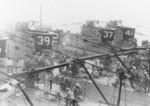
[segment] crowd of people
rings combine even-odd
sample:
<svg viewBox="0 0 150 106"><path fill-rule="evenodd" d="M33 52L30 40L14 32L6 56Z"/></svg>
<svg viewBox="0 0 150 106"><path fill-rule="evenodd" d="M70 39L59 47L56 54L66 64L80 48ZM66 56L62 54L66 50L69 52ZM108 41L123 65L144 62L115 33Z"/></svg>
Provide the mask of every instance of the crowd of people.
<svg viewBox="0 0 150 106"><path fill-rule="evenodd" d="M51 92L53 88L53 83L55 83L59 84L62 91L66 92L66 105L68 105L73 102L78 98L79 98L79 95L81 95L81 86L77 83L75 81L71 81L67 76L63 76L63 75L67 68L65 67L60 67L59 70L62 76L58 77L54 77L53 72L53 70L48 70L35 75L28 75L26 79L25 80L26 83L29 83L33 85L33 87L36 83L39 84L44 84L44 88L45 92ZM54 65L55 61L56 62L59 64L70 61L69 60L69 58L65 56L62 55L59 60L53 60L55 59L51 56L48 56L42 53L37 52L34 57L35 58L29 59L29 58L25 60L24 59L20 57L17 62L17 71L14 71L13 66L13 62L11 58L8 58L6 62L7 69L7 73L10 74L10 73L13 74L19 73L32 71L31 69L34 67L38 68L39 67L45 67ZM57 92L57 96L58 102L61 96L60 92ZM31 87L32 86L26 85L24 86L29 87Z"/></svg>
<svg viewBox="0 0 150 106"><path fill-rule="evenodd" d="M131 56L127 56L123 58L122 59L123 62L128 69L129 71L128 73L127 71L118 60L118 62L116 62L116 74L117 72L116 76L117 75L119 74L118 73L122 71L125 72L125 76L128 80L130 82L130 86L132 87L134 91L146 93L149 93L150 87L150 73L148 68L148 64L146 64L145 60L141 60L139 56L137 55L133 55ZM119 81L119 76L117 76L117 79L116 80L114 84L113 82L113 86L116 86L114 87L118 86L120 79Z"/></svg>
<svg viewBox="0 0 150 106"><path fill-rule="evenodd" d="M130 73L126 70L126 69L119 61L115 60L115 62L112 58L98 59L100 58L92 59L89 61L85 61L85 64L86 67L90 73L93 77L94 78L98 78L102 76L112 77L116 76L115 78L115 82L111 84L115 87L118 87L119 85L120 80L119 75L120 72L124 72L126 77L130 83L131 89L132 87L134 91L139 92L149 93L150 89L150 74L148 66L145 61L140 59L139 55L135 55L125 56L121 57L121 59L125 66L129 69ZM70 68L70 66L59 67L59 72L61 76L59 76L56 78L54 77L52 69L38 74L34 75L34 83L44 83L44 88L45 92L51 92L52 88L52 86L54 82L60 85L61 90L67 92L66 101L67 106L71 102L67 102L74 99L75 98L80 98L80 97L82 93L82 87L75 81L66 76L66 69L68 73L69 72L77 74L79 73L79 71L84 73L86 72L82 71L82 67L76 64L72 64ZM57 61L51 56L46 56L45 54L37 52L33 59L30 59L24 60L20 57L18 61L17 68L17 73L20 73L24 71L31 71L31 68L36 67L34 66L41 67L53 66L56 61L58 65L59 64L71 61L71 58L63 55ZM7 73L13 73L12 62L13 61L9 58L8 58L6 63L7 69ZM92 66L86 63L87 62L89 63L91 60L91 63L96 65L97 66ZM84 56L87 56L87 53L84 52ZM58 93L59 97L61 96L59 91ZM114 69L111 67L115 67Z"/></svg>

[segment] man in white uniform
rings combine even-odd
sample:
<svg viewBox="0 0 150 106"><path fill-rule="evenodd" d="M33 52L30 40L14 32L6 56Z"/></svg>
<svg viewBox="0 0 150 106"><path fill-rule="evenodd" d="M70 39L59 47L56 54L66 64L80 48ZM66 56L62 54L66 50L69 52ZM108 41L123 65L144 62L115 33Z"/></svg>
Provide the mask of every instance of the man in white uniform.
<svg viewBox="0 0 150 106"><path fill-rule="evenodd" d="M17 73L18 73L22 72L24 64L24 60L20 57L18 61L18 69Z"/></svg>
<svg viewBox="0 0 150 106"><path fill-rule="evenodd" d="M13 73L12 60L8 57L7 61L6 59L7 72L8 73Z"/></svg>

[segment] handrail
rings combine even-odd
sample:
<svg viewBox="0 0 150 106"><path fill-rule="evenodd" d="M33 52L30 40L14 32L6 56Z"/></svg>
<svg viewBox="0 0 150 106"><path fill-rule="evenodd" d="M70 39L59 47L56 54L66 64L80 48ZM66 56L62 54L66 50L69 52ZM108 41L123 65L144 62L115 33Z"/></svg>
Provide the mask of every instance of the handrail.
<svg viewBox="0 0 150 106"><path fill-rule="evenodd" d="M19 106L19 104L18 104L10 98L8 97L9 100L16 105Z"/></svg>
<svg viewBox="0 0 150 106"><path fill-rule="evenodd" d="M133 103L140 104L144 106L147 105L140 102L133 101L126 99L126 101L132 102ZM104 93L105 96L109 96L112 97L113 96L113 98L119 97L118 96L109 95ZM82 87L85 88L88 90L95 92L98 92L95 90L89 89L86 87ZM124 98L121 98L121 100L125 100Z"/></svg>

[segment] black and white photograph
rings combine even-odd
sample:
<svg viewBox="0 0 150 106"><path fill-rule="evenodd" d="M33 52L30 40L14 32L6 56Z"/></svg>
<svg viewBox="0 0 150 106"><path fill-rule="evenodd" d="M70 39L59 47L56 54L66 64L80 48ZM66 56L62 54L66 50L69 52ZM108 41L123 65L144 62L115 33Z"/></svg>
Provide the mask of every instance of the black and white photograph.
<svg viewBox="0 0 150 106"><path fill-rule="evenodd" d="M0 106L150 106L150 0L0 0Z"/></svg>

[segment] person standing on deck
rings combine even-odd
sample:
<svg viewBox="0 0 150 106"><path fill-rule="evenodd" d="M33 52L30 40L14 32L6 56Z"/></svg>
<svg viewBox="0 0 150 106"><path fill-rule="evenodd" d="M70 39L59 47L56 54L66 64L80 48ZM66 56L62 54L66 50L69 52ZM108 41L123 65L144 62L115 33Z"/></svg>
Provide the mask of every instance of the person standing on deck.
<svg viewBox="0 0 150 106"><path fill-rule="evenodd" d="M71 88L67 88L67 94L65 98L66 101L64 102L66 102L66 106L69 106L71 101L74 97L73 92L69 89Z"/></svg>
<svg viewBox="0 0 150 106"><path fill-rule="evenodd" d="M52 89L53 79L54 75L53 77L53 72L49 72L49 87L50 93Z"/></svg>
<svg viewBox="0 0 150 106"><path fill-rule="evenodd" d="M47 70L47 72L44 72L45 76L44 85L45 90L48 91L50 86L49 84L50 84L49 78L50 80L49 75L50 77L49 73L50 75L50 70ZM49 56L46 60L45 64L46 68L47 66L51 66L51 63L50 58Z"/></svg>
<svg viewBox="0 0 150 106"><path fill-rule="evenodd" d="M59 64L65 63L67 60L66 61L66 56L65 55L61 56L61 57L58 63ZM60 67L59 70L60 73L63 73L65 67Z"/></svg>
<svg viewBox="0 0 150 106"><path fill-rule="evenodd" d="M20 57L18 61L18 69L17 73L21 73L23 69L24 65L24 60Z"/></svg>
<svg viewBox="0 0 150 106"><path fill-rule="evenodd" d="M44 53L39 57L39 61L40 67L44 67L45 65L45 54ZM40 82L43 83L45 78L44 79L45 75L44 77L44 72L41 72L40 74L39 72Z"/></svg>
<svg viewBox="0 0 150 106"><path fill-rule="evenodd" d="M78 101L76 99L72 99L70 102L70 106L79 106Z"/></svg>
<svg viewBox="0 0 150 106"><path fill-rule="evenodd" d="M50 85L49 84L49 72L47 70L45 77L44 88L45 92L48 92L49 90Z"/></svg>
<svg viewBox="0 0 150 106"><path fill-rule="evenodd" d="M34 60L37 65L40 66L39 57L40 57L40 53L38 51L37 53L34 57Z"/></svg>
<svg viewBox="0 0 150 106"><path fill-rule="evenodd" d="M116 62L116 75L113 77L115 78L115 82L111 84L115 87L118 87L118 85L120 81L119 76L116 76L119 75L120 72L124 72L124 69L120 62Z"/></svg>
<svg viewBox="0 0 150 106"><path fill-rule="evenodd" d="M50 58L51 57L47 57L46 61L45 62L45 66L50 66L51 65Z"/></svg>
<svg viewBox="0 0 150 106"><path fill-rule="evenodd" d="M34 61L38 68L39 66L40 68L40 64L39 60L40 56L40 52L37 52L35 56L34 57ZM35 76L35 79L38 84L40 79L39 77L39 73L38 72Z"/></svg>
<svg viewBox="0 0 150 106"><path fill-rule="evenodd" d="M29 74L27 73L25 80L25 87L30 88L31 88L31 85L35 86L34 85L34 75L33 74ZM23 70L28 72L33 70L30 69L32 68L32 64L30 59L28 58L25 64L25 69Z"/></svg>
<svg viewBox="0 0 150 106"><path fill-rule="evenodd" d="M24 71L28 71L26 72L30 71L30 70L32 66L32 64L29 58L28 58L25 64L25 68Z"/></svg>
<svg viewBox="0 0 150 106"><path fill-rule="evenodd" d="M44 67L45 65L45 59L44 58L45 54L44 53L39 57L39 61L40 67Z"/></svg>
<svg viewBox="0 0 150 106"><path fill-rule="evenodd" d="M83 57L88 56L88 52L87 54L86 50L84 50L82 55L80 56Z"/></svg>
<svg viewBox="0 0 150 106"><path fill-rule="evenodd" d="M12 61L8 56L6 63L7 69L7 73L12 73L13 75L13 72Z"/></svg>

